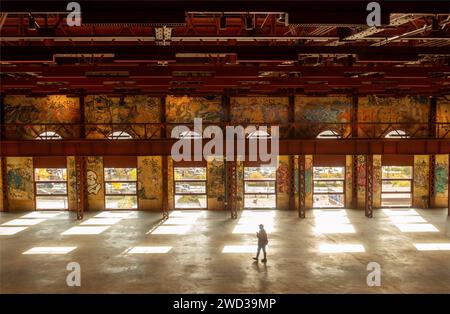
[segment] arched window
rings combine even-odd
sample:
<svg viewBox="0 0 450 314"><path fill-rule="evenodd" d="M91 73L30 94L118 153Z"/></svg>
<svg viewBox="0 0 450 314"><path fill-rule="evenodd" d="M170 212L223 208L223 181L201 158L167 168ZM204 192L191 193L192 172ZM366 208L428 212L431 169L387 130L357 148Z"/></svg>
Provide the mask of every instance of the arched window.
<svg viewBox="0 0 450 314"><path fill-rule="evenodd" d="M107 138L109 139L116 140L133 139L133 137L128 133L124 131L114 131L109 134Z"/></svg>
<svg viewBox="0 0 450 314"><path fill-rule="evenodd" d="M267 139L271 138L270 134L268 132L259 130L257 130L252 132L246 137L249 139L262 139L266 138Z"/></svg>
<svg viewBox="0 0 450 314"><path fill-rule="evenodd" d="M401 138L407 138L411 137L403 130L397 129L391 131L386 134L385 138L392 138L396 139Z"/></svg>
<svg viewBox="0 0 450 314"><path fill-rule="evenodd" d="M188 139L195 139L202 138L202 135L197 132L193 131L181 131L181 129L177 127L175 127L174 130L175 134L176 134L174 138L178 138L179 139L183 138Z"/></svg>
<svg viewBox="0 0 450 314"><path fill-rule="evenodd" d="M320 132L317 136L317 138L322 139L334 139L341 138L340 134L332 130L327 130Z"/></svg>
<svg viewBox="0 0 450 314"><path fill-rule="evenodd" d="M46 131L39 134L40 135L36 138L39 140L60 140L63 138L60 135L55 132L51 131Z"/></svg>

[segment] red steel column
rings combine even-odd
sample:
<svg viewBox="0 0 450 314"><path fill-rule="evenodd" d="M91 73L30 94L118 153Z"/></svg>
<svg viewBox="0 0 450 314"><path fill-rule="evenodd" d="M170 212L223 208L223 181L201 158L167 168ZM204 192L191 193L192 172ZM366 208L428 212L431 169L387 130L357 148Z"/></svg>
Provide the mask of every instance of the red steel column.
<svg viewBox="0 0 450 314"><path fill-rule="evenodd" d="M366 155L365 158L366 167L366 171L365 194L365 216L369 218L373 218L373 155Z"/></svg>
<svg viewBox="0 0 450 314"><path fill-rule="evenodd" d="M86 157L77 156L75 157L76 177L76 182L77 204L77 220L82 220L84 217L84 213L86 206L86 194L87 196L86 189Z"/></svg>
<svg viewBox="0 0 450 314"><path fill-rule="evenodd" d="M7 175L7 171L6 166L7 166L6 157L1 157L1 168L2 184L2 188L1 192L3 197L3 211L7 212L9 209L8 189Z"/></svg>
<svg viewBox="0 0 450 314"><path fill-rule="evenodd" d="M298 212L299 218L305 218L306 214L306 186L305 165L305 156L303 155L299 155L298 161L299 177L299 205Z"/></svg>

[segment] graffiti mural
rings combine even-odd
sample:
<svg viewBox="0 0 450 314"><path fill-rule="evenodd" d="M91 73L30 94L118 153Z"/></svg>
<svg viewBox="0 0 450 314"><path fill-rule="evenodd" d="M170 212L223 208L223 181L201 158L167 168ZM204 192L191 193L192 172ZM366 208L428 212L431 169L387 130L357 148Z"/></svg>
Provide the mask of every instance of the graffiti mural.
<svg viewBox="0 0 450 314"><path fill-rule="evenodd" d="M208 171L208 187L207 189L208 193L208 197L212 198L216 198L221 201L224 199L225 189L224 183L225 181L225 166L223 161L215 159L212 160L207 163Z"/></svg>
<svg viewBox="0 0 450 314"><path fill-rule="evenodd" d="M95 156L90 156L86 158L86 179L88 196L87 194L88 208L91 210L104 210L104 191L103 186L104 182L103 165L103 158Z"/></svg>
<svg viewBox="0 0 450 314"><path fill-rule="evenodd" d="M12 200L34 200L33 171L33 161L31 157L7 157L7 166L6 183L8 187L8 198Z"/></svg>
<svg viewBox="0 0 450 314"><path fill-rule="evenodd" d="M157 156L153 157L138 157L138 195L140 199L145 200L156 200L161 199L162 185L161 177L162 171L162 166L161 157Z"/></svg>
<svg viewBox="0 0 450 314"><path fill-rule="evenodd" d="M277 170L277 189L278 193L287 194L289 193L290 189L289 166L288 159L283 157L286 157L284 156L280 156L279 160L279 164Z"/></svg>
<svg viewBox="0 0 450 314"><path fill-rule="evenodd" d="M230 110L231 120L236 123L288 123L289 102L287 97L231 97L230 102Z"/></svg>
<svg viewBox="0 0 450 314"><path fill-rule="evenodd" d="M62 128L56 125L52 126L51 124L65 123L77 123L79 120L79 99L77 98L60 95L52 95L45 97L30 97L19 95L6 95L4 99L5 113L5 124L24 124L23 126L19 125L12 126L8 126L6 131L9 138L34 139L40 134L45 131L52 131L56 132L64 138L69 138L77 135L76 128L66 127ZM37 124L50 124L46 126L30 125L34 123Z"/></svg>
<svg viewBox="0 0 450 314"><path fill-rule="evenodd" d="M389 131L393 129L401 129L405 131L409 134L413 134L416 136L426 135L427 131L426 126L418 123L425 123L428 121L429 107L429 98L420 96L400 97L400 98L389 97L366 96L359 99L358 121L363 123L370 122L384 122L388 124L384 125L361 125L359 131L359 136L364 137L366 136L381 137L385 136L386 128L390 127Z"/></svg>
<svg viewBox="0 0 450 314"><path fill-rule="evenodd" d="M87 124L92 123L107 124L111 123L118 124L125 124L122 126L117 126L113 129L107 125L87 126L86 131L86 137L91 138L104 138L113 131L125 131L133 137L142 138L147 138L156 133L159 137L159 127L150 125L137 125L131 126L127 124L132 123L156 123L160 122L161 108L161 103L160 98L141 95L126 96L122 99L119 97L112 97L104 95L89 95L85 97L85 120Z"/></svg>
<svg viewBox="0 0 450 314"><path fill-rule="evenodd" d="M437 99L437 112L436 119L437 117L437 122L444 123L450 123L450 96L446 96L448 97L441 97ZM438 135L442 137L444 136L449 139L450 135L450 125L440 125L438 126L437 135Z"/></svg>
<svg viewBox="0 0 450 314"><path fill-rule="evenodd" d="M192 97L184 96L180 97L172 96L166 96L166 121L172 123L193 123L194 118L202 118L204 123L205 122L217 123L223 121L223 112L221 102L221 97Z"/></svg>
<svg viewBox="0 0 450 314"><path fill-rule="evenodd" d="M436 193L446 193L447 189L448 179L448 165L445 163L436 163L435 172L435 189Z"/></svg>
<svg viewBox="0 0 450 314"><path fill-rule="evenodd" d="M295 121L305 123L305 126L300 128L299 132L301 136L310 137L315 137L322 131L330 129L337 132L344 137L348 135L352 127L339 123L349 123L351 118L352 98L350 97L338 97L334 96L330 97L312 97L296 96L295 101ZM322 126L308 124L311 123L328 123Z"/></svg>

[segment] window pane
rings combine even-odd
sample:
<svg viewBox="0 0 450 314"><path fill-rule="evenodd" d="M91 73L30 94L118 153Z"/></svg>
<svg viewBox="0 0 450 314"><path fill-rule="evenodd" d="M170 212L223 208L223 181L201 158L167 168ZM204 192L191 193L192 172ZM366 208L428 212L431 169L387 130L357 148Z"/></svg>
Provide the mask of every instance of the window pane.
<svg viewBox="0 0 450 314"><path fill-rule="evenodd" d="M389 179L411 179L412 177L412 166L382 166L382 178Z"/></svg>
<svg viewBox="0 0 450 314"><path fill-rule="evenodd" d="M275 208L276 206L276 195L274 194L266 194L268 195L260 194L246 194L244 198L244 207L247 208Z"/></svg>
<svg viewBox="0 0 450 314"><path fill-rule="evenodd" d="M35 168L35 181L66 181L67 179L67 169L65 168Z"/></svg>
<svg viewBox="0 0 450 314"><path fill-rule="evenodd" d="M136 183L132 182L106 182L106 194L136 194Z"/></svg>
<svg viewBox="0 0 450 314"><path fill-rule="evenodd" d="M331 208L344 207L344 195L342 194L315 194L313 197L313 207L318 208Z"/></svg>
<svg viewBox="0 0 450 314"><path fill-rule="evenodd" d="M271 179L275 180L276 178L276 168L274 167L267 167L261 166L263 167L245 167L244 170L244 179L259 180L264 180Z"/></svg>
<svg viewBox="0 0 450 314"><path fill-rule="evenodd" d="M68 201L66 196L36 196L36 209L67 209L68 207Z"/></svg>
<svg viewBox="0 0 450 314"><path fill-rule="evenodd" d="M382 192L411 192L411 181L409 180L383 180L382 183Z"/></svg>
<svg viewBox="0 0 450 314"><path fill-rule="evenodd" d="M36 183L36 194L40 195L44 194L45 195L53 195L58 194L63 195L67 194L67 185L68 184L64 183L44 182L46 183Z"/></svg>
<svg viewBox="0 0 450 314"><path fill-rule="evenodd" d="M175 208L206 208L207 206L207 202L206 195L202 194L204 195L175 195Z"/></svg>
<svg viewBox="0 0 450 314"><path fill-rule="evenodd" d="M105 181L136 181L137 179L137 169L135 168L105 168Z"/></svg>
<svg viewBox="0 0 450 314"><path fill-rule="evenodd" d="M328 181L314 181L314 193L343 193L344 191L344 181L330 181L326 180Z"/></svg>
<svg viewBox="0 0 450 314"><path fill-rule="evenodd" d="M382 206L395 207L408 207L412 205L412 200L411 193L395 193L397 194L382 193L381 200L382 198Z"/></svg>
<svg viewBox="0 0 450 314"><path fill-rule="evenodd" d="M175 180L206 180L206 167L175 167L174 170L174 176Z"/></svg>
<svg viewBox="0 0 450 314"><path fill-rule="evenodd" d="M275 193L275 181L246 181L245 184L245 193Z"/></svg>
<svg viewBox="0 0 450 314"><path fill-rule="evenodd" d="M175 182L175 193L188 193L201 194L205 194L206 192L206 183L204 182L193 182L186 181L182 182Z"/></svg>
<svg viewBox="0 0 450 314"><path fill-rule="evenodd" d="M136 209L137 207L137 196L131 196L126 195L120 196L111 196L109 195L104 198L106 202L105 207L108 209Z"/></svg>
<svg viewBox="0 0 450 314"><path fill-rule="evenodd" d="M331 180L336 179L344 179L345 174L345 170L344 167L313 167L313 178L316 179L327 179Z"/></svg>

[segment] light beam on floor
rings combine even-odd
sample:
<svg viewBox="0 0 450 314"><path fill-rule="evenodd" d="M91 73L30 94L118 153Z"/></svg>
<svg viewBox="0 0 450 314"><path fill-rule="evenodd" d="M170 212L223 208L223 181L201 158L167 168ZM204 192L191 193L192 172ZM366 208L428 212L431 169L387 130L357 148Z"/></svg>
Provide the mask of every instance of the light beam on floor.
<svg viewBox="0 0 450 314"><path fill-rule="evenodd" d="M450 251L450 243L414 243L414 247L415 246L417 250L422 251Z"/></svg>
<svg viewBox="0 0 450 314"><path fill-rule="evenodd" d="M60 255L69 253L76 249L78 247L34 247L22 253L23 255L42 254L56 254Z"/></svg>
<svg viewBox="0 0 450 314"><path fill-rule="evenodd" d="M126 250L125 253L128 254L165 254L169 252L172 248L171 246L137 246Z"/></svg>
<svg viewBox="0 0 450 314"><path fill-rule="evenodd" d="M75 226L61 233L61 235L96 235L100 234L109 228L111 227L109 226Z"/></svg>

